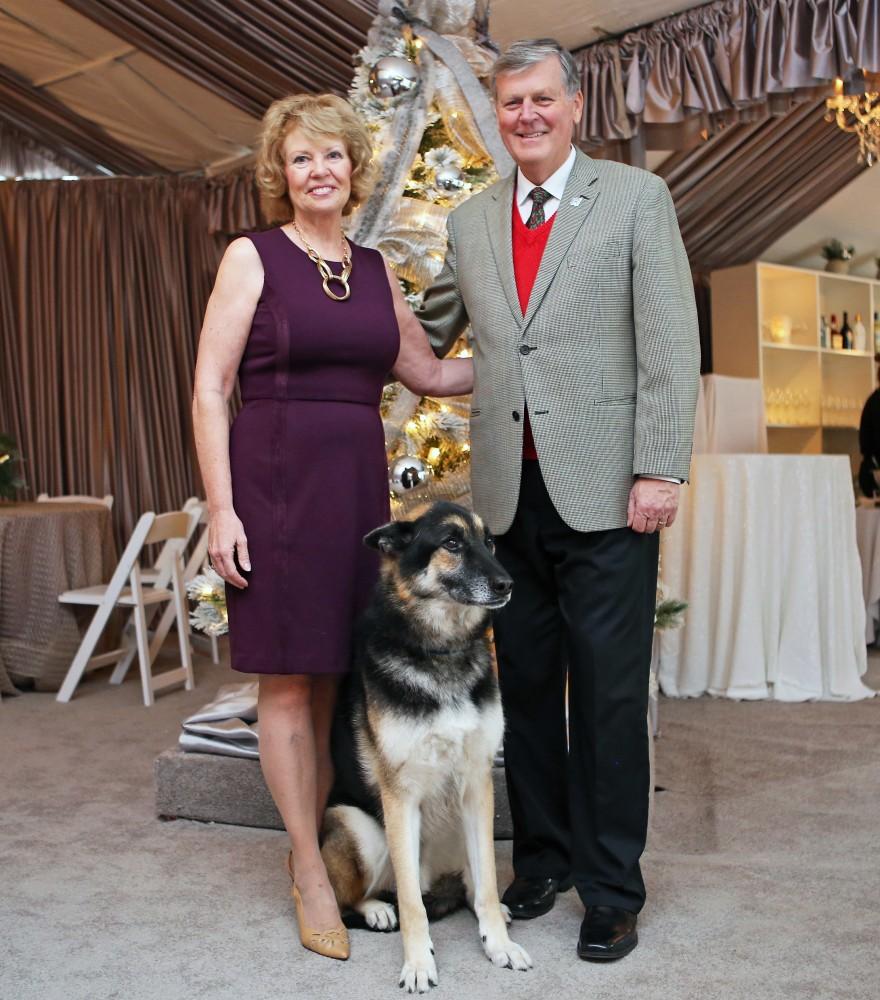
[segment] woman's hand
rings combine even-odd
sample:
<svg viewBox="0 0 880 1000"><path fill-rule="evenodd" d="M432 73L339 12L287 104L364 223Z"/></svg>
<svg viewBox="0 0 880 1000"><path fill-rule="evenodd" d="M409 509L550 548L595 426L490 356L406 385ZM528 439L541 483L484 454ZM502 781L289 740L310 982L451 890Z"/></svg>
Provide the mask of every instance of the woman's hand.
<svg viewBox="0 0 880 1000"><path fill-rule="evenodd" d="M224 581L240 589L247 589L248 583L238 572L235 562L236 554L240 566L246 571L251 570L245 532L240 520L232 509L220 511L209 516L209 540L208 549L211 565Z"/></svg>

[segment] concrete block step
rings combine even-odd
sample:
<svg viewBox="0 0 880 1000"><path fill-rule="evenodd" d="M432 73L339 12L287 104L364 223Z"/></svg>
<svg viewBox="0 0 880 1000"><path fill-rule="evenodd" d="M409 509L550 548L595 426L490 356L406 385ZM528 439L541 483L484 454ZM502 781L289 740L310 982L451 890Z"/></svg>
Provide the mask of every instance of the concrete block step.
<svg viewBox="0 0 880 1000"><path fill-rule="evenodd" d="M281 830L284 826L267 789L258 760L212 754L184 752L177 749L170 749L159 755L154 764L155 773L157 814L166 819L181 818ZM495 766L493 773L495 808L495 839L502 840L512 838L512 826L503 769Z"/></svg>

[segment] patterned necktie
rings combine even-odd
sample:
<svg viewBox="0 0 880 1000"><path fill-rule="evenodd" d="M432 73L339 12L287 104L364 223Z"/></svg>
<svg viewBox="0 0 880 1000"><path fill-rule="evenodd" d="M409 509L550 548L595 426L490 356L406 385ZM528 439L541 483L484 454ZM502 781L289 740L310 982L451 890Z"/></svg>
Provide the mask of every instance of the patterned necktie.
<svg viewBox="0 0 880 1000"><path fill-rule="evenodd" d="M544 209L544 204L551 199L552 195L544 189L540 187L534 187L530 193L533 203L532 211L526 223L527 228L534 229L544 224L545 220Z"/></svg>

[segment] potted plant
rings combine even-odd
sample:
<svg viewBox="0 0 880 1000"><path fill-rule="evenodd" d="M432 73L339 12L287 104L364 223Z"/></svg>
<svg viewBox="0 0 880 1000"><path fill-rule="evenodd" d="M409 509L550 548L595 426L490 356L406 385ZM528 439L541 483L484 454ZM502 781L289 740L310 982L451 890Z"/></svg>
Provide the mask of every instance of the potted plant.
<svg viewBox="0 0 880 1000"><path fill-rule="evenodd" d="M14 440L5 434L0 433L0 500L11 500L15 499L16 492L25 485L23 481L18 474L18 463L20 456Z"/></svg>
<svg viewBox="0 0 880 1000"><path fill-rule="evenodd" d="M850 263L856 250L853 246L845 247L838 239L833 239L822 247L822 255L826 261L825 270L834 273L846 274L849 270Z"/></svg>

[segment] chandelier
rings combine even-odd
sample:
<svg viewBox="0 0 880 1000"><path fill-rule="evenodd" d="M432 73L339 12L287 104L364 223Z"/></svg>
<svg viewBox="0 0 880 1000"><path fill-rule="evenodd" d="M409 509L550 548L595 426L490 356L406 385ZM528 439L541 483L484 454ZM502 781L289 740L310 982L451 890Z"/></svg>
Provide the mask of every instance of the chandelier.
<svg viewBox="0 0 880 1000"><path fill-rule="evenodd" d="M826 120L830 122L835 121L842 130L856 134L859 140L859 163L865 163L869 167L880 158L880 74L865 73L866 92L852 95L843 95L843 79L836 78L834 82L834 96L826 100L827 113Z"/></svg>

